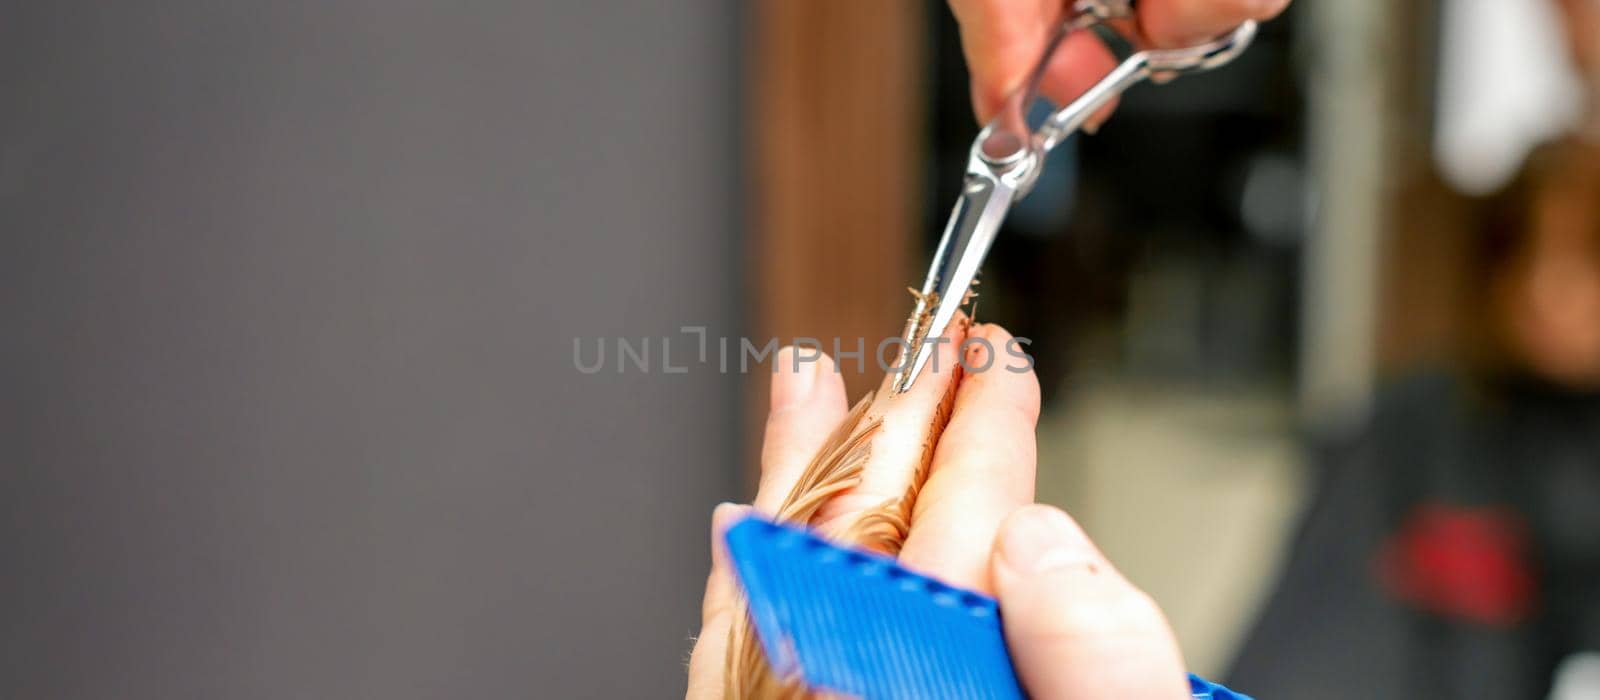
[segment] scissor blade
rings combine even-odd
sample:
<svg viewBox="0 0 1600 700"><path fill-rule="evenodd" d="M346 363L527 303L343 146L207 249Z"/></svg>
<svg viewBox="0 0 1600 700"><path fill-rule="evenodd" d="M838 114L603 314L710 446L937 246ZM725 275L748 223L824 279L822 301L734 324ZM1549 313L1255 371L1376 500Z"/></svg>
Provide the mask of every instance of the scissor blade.
<svg viewBox="0 0 1600 700"><path fill-rule="evenodd" d="M922 290L923 300L917 306L918 314L929 312L928 323L913 326L915 337L906 338L913 354L908 364L904 364L894 386L897 393L907 391L923 371L938 348L928 340L943 336L950 322L963 305L977 273L1016 194L1016 189L1002 180L980 170L968 172L961 195L952 212ZM935 302L931 310L926 307L929 300Z"/></svg>

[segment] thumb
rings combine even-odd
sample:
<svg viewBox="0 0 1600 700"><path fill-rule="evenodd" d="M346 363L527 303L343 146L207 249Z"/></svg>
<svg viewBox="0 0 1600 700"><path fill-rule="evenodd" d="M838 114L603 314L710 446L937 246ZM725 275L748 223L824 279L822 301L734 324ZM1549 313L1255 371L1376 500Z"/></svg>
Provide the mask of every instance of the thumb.
<svg viewBox="0 0 1600 700"><path fill-rule="evenodd" d="M731 563L724 538L727 530L735 523L752 512L752 506L723 503L714 508L712 519L712 567L708 577L702 609L702 627L690 656L688 667L688 681L686 697L692 700L720 698L724 691L723 670L730 633L736 612L737 590Z"/></svg>
<svg viewBox="0 0 1600 700"><path fill-rule="evenodd" d="M1087 698L1157 698L1168 700L1190 697L1182 658L1170 628L1155 601L1121 577L1072 519L1057 508L1032 504L1013 512L1001 526L990 566L1003 618L1004 632L1019 678L1031 697L1047 700Z"/></svg>

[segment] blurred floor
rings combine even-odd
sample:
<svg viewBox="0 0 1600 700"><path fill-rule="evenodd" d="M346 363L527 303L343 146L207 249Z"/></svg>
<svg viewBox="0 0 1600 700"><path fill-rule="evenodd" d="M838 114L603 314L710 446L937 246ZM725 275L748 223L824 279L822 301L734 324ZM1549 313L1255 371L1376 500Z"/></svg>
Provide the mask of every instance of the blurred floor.
<svg viewBox="0 0 1600 700"><path fill-rule="evenodd" d="M1282 388L1266 385L1206 389L1103 377L1062 392L1066 400L1042 417L1039 430L1040 448L1039 500L1069 509L1122 572L1161 604L1173 625L1192 671L1206 676L1222 674L1273 580L1305 496L1307 479L1293 428L1292 402Z"/></svg>

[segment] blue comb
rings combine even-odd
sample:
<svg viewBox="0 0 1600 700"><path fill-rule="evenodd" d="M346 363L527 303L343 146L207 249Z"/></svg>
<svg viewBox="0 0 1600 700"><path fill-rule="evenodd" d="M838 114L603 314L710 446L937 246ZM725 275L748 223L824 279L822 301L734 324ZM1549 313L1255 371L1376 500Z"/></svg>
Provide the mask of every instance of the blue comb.
<svg viewBox="0 0 1600 700"><path fill-rule="evenodd" d="M832 545L810 531L750 517L734 525L726 534L730 556L748 599L750 614L766 657L779 677L798 677L808 688L873 700L902 698L953 699L961 698L1024 699L1003 638L998 605L994 599L909 571L887 556ZM1191 691L1197 700L1250 700L1191 674Z"/></svg>
<svg viewBox="0 0 1600 700"><path fill-rule="evenodd" d="M728 549L748 598L752 620L769 663L780 677L799 677L808 687L872 700L895 698L1024 698L1003 640L996 600L908 571L886 556L836 547L809 532L749 517L727 531Z"/></svg>

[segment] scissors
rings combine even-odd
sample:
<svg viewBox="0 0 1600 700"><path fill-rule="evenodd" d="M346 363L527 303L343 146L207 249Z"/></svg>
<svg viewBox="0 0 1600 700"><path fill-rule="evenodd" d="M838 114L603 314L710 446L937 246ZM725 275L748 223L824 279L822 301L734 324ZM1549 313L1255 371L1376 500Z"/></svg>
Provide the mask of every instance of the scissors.
<svg viewBox="0 0 1600 700"><path fill-rule="evenodd" d="M907 356L903 358L892 388L898 394L910 389L937 349L929 340L941 336L957 312L965 305L979 269L1010 207L1030 192L1050 151L1080 129L1086 121L1128 88L1150 77L1166 80L1183 74L1205 71L1230 62L1246 49L1256 34L1256 24L1248 20L1229 33L1204 44L1178 49L1139 49L1132 0L1074 0L1067 17L1054 32L1024 86L1010 96L995 117L978 133L970 152L963 188L946 226L905 333ZM1055 51L1067 36L1080 30L1094 33L1120 63L1116 68L1065 107L1049 113L1036 127L1028 122L1041 98L1039 82Z"/></svg>

